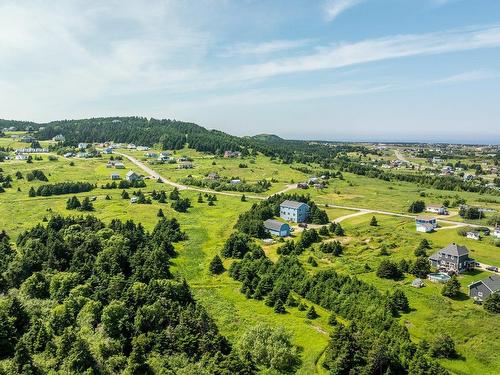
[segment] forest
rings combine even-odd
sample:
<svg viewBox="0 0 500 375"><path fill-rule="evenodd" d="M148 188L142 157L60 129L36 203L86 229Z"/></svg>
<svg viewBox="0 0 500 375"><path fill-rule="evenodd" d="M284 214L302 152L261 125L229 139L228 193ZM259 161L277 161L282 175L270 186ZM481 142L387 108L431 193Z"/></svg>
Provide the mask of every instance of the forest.
<svg viewBox="0 0 500 375"><path fill-rule="evenodd" d="M19 236L14 250L7 233L0 234L0 287L3 294L0 299L0 374L82 373L87 374L111 374L115 373L140 374L160 373L165 374L191 373L230 374L237 373L252 374L255 367L251 360L237 355L203 307L197 303L185 281L174 278L169 268L169 259L175 255L173 244L186 238L176 220L161 218L150 234L142 226L130 220L125 222L114 220L108 225L92 216L70 217L54 216L44 225L37 225Z"/></svg>

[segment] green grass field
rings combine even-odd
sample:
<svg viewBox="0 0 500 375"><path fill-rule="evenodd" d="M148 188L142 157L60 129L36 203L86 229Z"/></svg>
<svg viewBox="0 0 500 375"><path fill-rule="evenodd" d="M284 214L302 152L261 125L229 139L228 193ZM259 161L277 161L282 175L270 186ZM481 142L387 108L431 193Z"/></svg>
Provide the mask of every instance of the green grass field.
<svg viewBox="0 0 500 375"><path fill-rule="evenodd" d="M349 273L376 285L381 290L403 289L409 298L413 311L401 317L402 323L408 327L413 339L431 338L440 331L446 331L454 337L463 359L442 362L448 369L458 374L491 374L500 369L498 327L498 317L487 314L481 307L473 305L470 299L450 300L440 295L440 286L426 282L426 288L418 290L410 287L411 278L396 282L377 278L374 273L364 271L365 263L375 270L382 258L379 254L380 248L385 246L394 260L414 258L413 251L422 238L429 238L435 250L453 241L465 244L471 251L471 256L482 262L500 266L500 249L493 246L490 238L478 242L461 238L455 229L448 229L429 234L416 233L412 219L376 215L380 225L375 228L368 225L371 213L345 220L342 224L347 235L340 239L345 246L345 254L338 258L324 256L317 250L308 250L300 257L304 262L311 254L318 259L319 266L314 268L307 264L306 268L312 272L332 266L340 272ZM115 218L140 222L150 231L157 221L157 212L160 207L168 217L177 217L189 239L176 245L178 255L173 261L172 271L189 282L197 298L209 311L225 336L234 342L248 327L260 322L283 326L293 332L295 342L303 351L301 374L324 372L318 362L328 342L328 312L315 305L321 317L311 322L305 318L305 313L293 308L284 315L276 314L260 301L248 300L239 292L240 284L225 274L215 277L208 274L208 264L230 234L239 214L249 209L253 201L243 202L237 197L219 195L215 206L210 207L206 203L197 203L197 191L183 191L181 195L190 198L193 206L188 213L177 213L167 204L136 205L120 198L121 189L109 190L99 188L76 196L96 196L94 215L108 222ZM47 155L43 155L43 160L29 164L23 161L8 161L0 164L4 172L13 176L13 187L0 194L0 229L5 229L14 240L19 233L53 214L78 214L65 209L66 201L71 195L28 198L29 186L37 186L45 183L15 179L14 175L18 170L24 174L33 169L42 169L52 183L66 181L85 181L101 185L110 181L110 174L117 172L123 177L128 170L143 172L125 159L126 168L121 170L109 169L105 166L109 156L93 159L66 159L59 156L57 161L47 161ZM317 202L400 212L404 212L411 201L418 199L421 191L427 192L426 203L439 202L455 193L423 188L404 183L394 184L345 173L345 181L333 179L326 191L306 190ZM175 154L193 157L195 168L191 170L179 170L173 165L161 165L152 167L166 177L175 181L190 174L201 176L213 171L227 177L238 176L250 182L265 178L274 178L278 180L267 194L281 190L293 180L297 182L306 179L307 175L259 155L252 164L249 159L217 159L189 150L182 150ZM143 191L147 193L154 189L170 191L172 186L148 180ZM357 211L329 207L327 211L332 220ZM463 292L471 281L486 277L485 273L460 276ZM276 249L279 244L263 247L271 259L277 259ZM471 204L481 198L480 194L461 193ZM144 152L126 151L140 159ZM248 163L248 168L238 168L240 162ZM230 261L226 260L224 266L229 267ZM109 193L111 200L103 199Z"/></svg>

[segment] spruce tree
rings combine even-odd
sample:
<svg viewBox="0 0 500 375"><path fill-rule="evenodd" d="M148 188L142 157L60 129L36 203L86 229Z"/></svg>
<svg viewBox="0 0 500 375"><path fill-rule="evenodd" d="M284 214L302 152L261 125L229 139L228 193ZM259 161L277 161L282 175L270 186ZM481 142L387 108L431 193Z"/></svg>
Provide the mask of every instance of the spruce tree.
<svg viewBox="0 0 500 375"><path fill-rule="evenodd" d="M279 297L275 303L274 308L274 312L277 313L282 314L286 313L286 309L285 308L283 302Z"/></svg>
<svg viewBox="0 0 500 375"><path fill-rule="evenodd" d="M211 261L209 266L209 270L211 274L220 274L224 272L225 270L221 259L219 255L215 255L213 259Z"/></svg>
<svg viewBox="0 0 500 375"><path fill-rule="evenodd" d="M312 320L315 319L319 316L315 310L314 306L311 306L308 311L306 315L307 318Z"/></svg>
<svg viewBox="0 0 500 375"><path fill-rule="evenodd" d="M375 216L372 216L370 223L370 226L378 226L378 224L377 220Z"/></svg>

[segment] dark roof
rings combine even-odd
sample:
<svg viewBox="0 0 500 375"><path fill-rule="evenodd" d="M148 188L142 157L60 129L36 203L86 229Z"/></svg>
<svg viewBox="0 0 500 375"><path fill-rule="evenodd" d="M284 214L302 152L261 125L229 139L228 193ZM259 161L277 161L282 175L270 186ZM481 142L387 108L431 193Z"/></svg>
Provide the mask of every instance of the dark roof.
<svg viewBox="0 0 500 375"><path fill-rule="evenodd" d="M483 284L494 293L498 291L500 291L500 277L499 277L495 275L492 275L486 278L475 282L469 285L469 287L470 287L476 284L481 283Z"/></svg>
<svg viewBox="0 0 500 375"><path fill-rule="evenodd" d="M453 244L450 244L444 248L438 251L438 253L442 253L455 256L459 256L468 255L469 253L468 249L464 246L455 244L456 243L451 243Z"/></svg>
<svg viewBox="0 0 500 375"><path fill-rule="evenodd" d="M293 201L289 200L284 200L286 201L282 202L280 206L282 206L290 208L296 209L303 205L307 205L306 206L308 205L302 202Z"/></svg>
<svg viewBox="0 0 500 375"><path fill-rule="evenodd" d="M269 220L264 221L264 226L266 229L279 232L280 231L282 226L285 225L289 226L288 225L288 224L272 219L267 219Z"/></svg>

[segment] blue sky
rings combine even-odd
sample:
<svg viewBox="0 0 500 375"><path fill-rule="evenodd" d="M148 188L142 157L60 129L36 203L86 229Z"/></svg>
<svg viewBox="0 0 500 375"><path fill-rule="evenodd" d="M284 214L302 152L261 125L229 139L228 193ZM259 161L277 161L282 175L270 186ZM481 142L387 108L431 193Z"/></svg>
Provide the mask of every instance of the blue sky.
<svg viewBox="0 0 500 375"><path fill-rule="evenodd" d="M338 140L433 141L484 143L500 143L500 0L377 0L259 1L247 0L147 1L73 1L45 2L40 1L0 1L0 117L38 121L99 116L134 115L190 121L238 135L273 133L289 138Z"/></svg>

